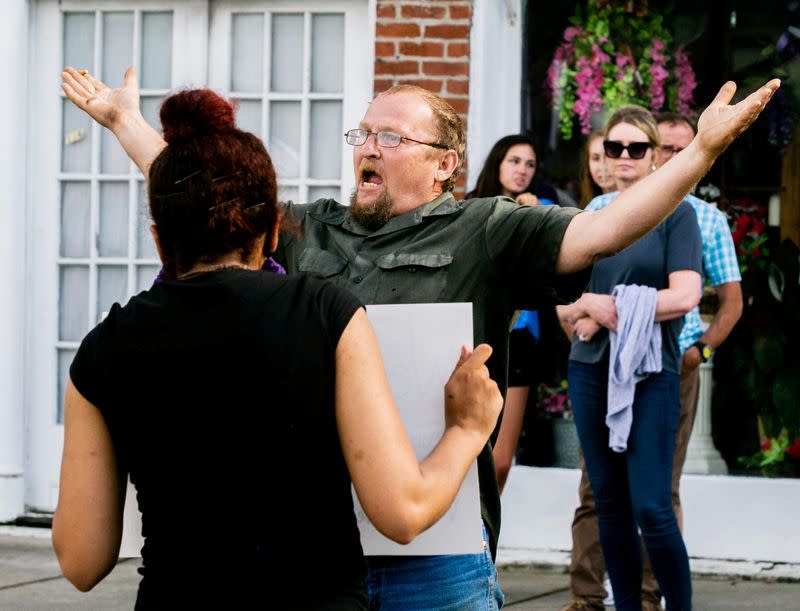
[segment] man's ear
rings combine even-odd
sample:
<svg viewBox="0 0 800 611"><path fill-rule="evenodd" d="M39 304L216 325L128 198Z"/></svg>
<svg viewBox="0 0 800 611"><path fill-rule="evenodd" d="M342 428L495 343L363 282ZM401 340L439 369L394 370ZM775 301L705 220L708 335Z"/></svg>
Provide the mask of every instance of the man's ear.
<svg viewBox="0 0 800 611"><path fill-rule="evenodd" d="M451 177L453 173L458 166L459 160L458 154L453 150L451 149L446 151L440 160L435 175L436 182L444 182Z"/></svg>
<svg viewBox="0 0 800 611"><path fill-rule="evenodd" d="M154 240L157 251L163 266L165 263L165 259L159 237L158 230L155 224L151 224L150 229L151 234Z"/></svg>

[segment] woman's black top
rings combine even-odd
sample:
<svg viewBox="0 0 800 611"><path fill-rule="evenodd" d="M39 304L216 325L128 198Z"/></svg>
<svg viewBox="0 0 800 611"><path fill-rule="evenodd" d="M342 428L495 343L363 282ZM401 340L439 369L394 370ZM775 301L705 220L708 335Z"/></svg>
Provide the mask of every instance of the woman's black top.
<svg viewBox="0 0 800 611"><path fill-rule="evenodd" d="M83 341L69 372L76 389L102 412L110 431L120 469L131 474L143 520L143 566L137 608L366 608L363 556L352 505L350 480L338 438L335 416L335 351L340 336L361 302L329 281L307 276L279 276L269 272L226 269L156 286L132 298L124 308L115 303L107 317Z"/></svg>

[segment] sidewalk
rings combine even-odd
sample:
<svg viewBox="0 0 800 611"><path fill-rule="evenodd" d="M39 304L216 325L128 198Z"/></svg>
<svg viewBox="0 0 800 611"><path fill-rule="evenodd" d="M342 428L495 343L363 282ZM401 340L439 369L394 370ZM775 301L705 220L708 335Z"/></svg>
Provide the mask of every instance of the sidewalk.
<svg viewBox="0 0 800 611"><path fill-rule="evenodd" d="M102 610L133 609L139 577L137 571L138 559L122 560L108 577L90 593L84 594L77 591L61 576L50 542L50 531L46 529L0 527L0 609L42 611L80 609ZM693 581L694 591L694 608L699 611L772 610L800 609L800 583L733 578L695 577ZM569 602L568 576L561 566L508 565L500 567L500 584L506 595L506 608L516 611L547 610L556 611Z"/></svg>

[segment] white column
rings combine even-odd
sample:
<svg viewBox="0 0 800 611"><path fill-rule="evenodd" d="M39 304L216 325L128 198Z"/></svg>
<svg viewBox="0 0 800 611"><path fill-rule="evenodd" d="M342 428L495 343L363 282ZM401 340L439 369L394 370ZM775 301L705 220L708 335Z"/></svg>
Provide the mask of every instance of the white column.
<svg viewBox="0 0 800 611"><path fill-rule="evenodd" d="M0 20L0 59L13 86L8 85L0 99L0 181L2 192L0 199L0 522L14 519L24 511L24 371L25 356L24 343L25 312L24 308L26 256L25 222L26 212L26 183L28 83L27 78L29 66L27 50L29 23L29 8L26 0L7 0L3 5L3 16Z"/></svg>
<svg viewBox="0 0 800 611"><path fill-rule="evenodd" d="M521 125L520 92L522 73L522 36L523 16L520 0L474 0L470 44L470 77L467 146L467 156L469 164L467 190L474 188L480 170L491 148L498 139L506 135L519 133Z"/></svg>
<svg viewBox="0 0 800 611"><path fill-rule="evenodd" d="M713 357L709 361L700 365L699 370L700 383L698 404L693 428L687 451L687 456L683 472L695 474L728 474L727 466L713 443L711 418Z"/></svg>

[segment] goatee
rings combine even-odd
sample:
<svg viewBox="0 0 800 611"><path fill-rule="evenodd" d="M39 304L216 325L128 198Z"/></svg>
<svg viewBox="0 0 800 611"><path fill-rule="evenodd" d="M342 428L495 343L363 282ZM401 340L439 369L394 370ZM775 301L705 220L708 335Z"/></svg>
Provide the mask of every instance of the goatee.
<svg viewBox="0 0 800 611"><path fill-rule="evenodd" d="M392 216L392 203L385 189L380 194L374 203L367 205L359 204L357 200L357 190L354 189L350 198L350 208L349 212L352 218L362 227L370 231L374 231L381 228L389 221Z"/></svg>

